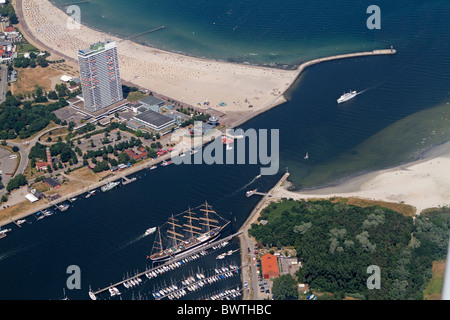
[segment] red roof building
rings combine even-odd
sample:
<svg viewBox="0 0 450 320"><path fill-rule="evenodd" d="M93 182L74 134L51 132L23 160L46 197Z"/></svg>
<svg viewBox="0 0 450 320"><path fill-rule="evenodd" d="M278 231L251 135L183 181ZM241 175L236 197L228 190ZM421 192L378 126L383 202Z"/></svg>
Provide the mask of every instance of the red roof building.
<svg viewBox="0 0 450 320"><path fill-rule="evenodd" d="M125 153L128 154L129 157L137 161L138 160L147 157L147 152L144 148L145 151L139 153L139 154L131 150L124 150Z"/></svg>
<svg viewBox="0 0 450 320"><path fill-rule="evenodd" d="M271 254L267 254L261 257L261 261L263 277L265 279L270 279L278 277L279 275L278 267L277 262L277 257Z"/></svg>
<svg viewBox="0 0 450 320"><path fill-rule="evenodd" d="M36 163L36 169L39 171L43 171L43 170L47 171L48 169L48 163L46 162L40 162Z"/></svg>

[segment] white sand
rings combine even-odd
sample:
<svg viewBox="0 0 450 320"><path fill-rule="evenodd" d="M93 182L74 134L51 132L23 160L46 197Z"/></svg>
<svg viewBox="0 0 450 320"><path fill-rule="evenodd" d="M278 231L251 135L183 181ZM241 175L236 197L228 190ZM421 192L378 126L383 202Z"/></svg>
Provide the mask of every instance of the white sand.
<svg viewBox="0 0 450 320"><path fill-rule="evenodd" d="M271 105L289 87L296 77L297 71L292 71L250 66L205 60L162 51L104 34L82 25L80 29L71 29L66 26L69 16L46 0L23 0L22 9L27 24L34 37L49 47L69 57L76 59L78 50L88 48L91 44L108 39L115 40L118 48L121 78L153 91L194 106L207 100L211 107L216 107L221 101L228 104L224 107L218 107L222 112L233 111L257 111ZM254 107L249 109L250 103Z"/></svg>
<svg viewBox="0 0 450 320"><path fill-rule="evenodd" d="M409 204L415 207L418 215L423 209L442 206L450 204L450 142L440 147L442 154L429 159L423 160L389 169L366 174L350 180L340 185L306 192L291 192L286 190L286 186L280 187L273 191L274 196L298 199L341 197L357 197L367 199Z"/></svg>

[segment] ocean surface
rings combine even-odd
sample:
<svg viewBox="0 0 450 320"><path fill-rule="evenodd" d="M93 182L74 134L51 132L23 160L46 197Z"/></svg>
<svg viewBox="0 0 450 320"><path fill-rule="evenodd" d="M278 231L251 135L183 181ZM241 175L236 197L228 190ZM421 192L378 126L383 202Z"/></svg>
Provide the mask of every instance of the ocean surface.
<svg viewBox="0 0 450 320"><path fill-rule="evenodd" d="M393 47L399 52L394 56L369 57L328 62L310 67L303 73L287 96L289 101L245 123L243 129L280 129L280 168L277 175L258 177L260 165L175 165L139 173L137 182L106 193L98 192L95 196L75 201L70 209L39 221L32 217L20 229L13 224L6 227L14 230L0 241L0 299L61 299L65 295L70 299L89 299L87 293L90 287L95 290L121 280L125 275L146 270L154 236L142 237L147 228L163 224L169 216L208 201L223 217L229 217L232 223L226 234L235 233L259 200L256 196L245 198L245 191L256 188L261 191L269 190L287 169L291 174L290 179L298 189L320 187L371 170L389 167L416 159L428 148L448 140L450 136L448 115L450 96L450 25L448 21L449 1L376 1L381 10L381 30L369 30L366 26L367 8L373 1L307 1L303 0L257 1L242 0L238 1L149 1L94 0L80 5L82 23L126 38L163 25L165 29L135 39L159 48L212 59L291 68L306 60L335 54ZM240 263L238 252L221 261L214 258L219 252L214 252L181 268L124 293L122 299L141 298L152 299L151 291L202 269L205 273L223 263ZM185 298L196 299L225 288L240 286L238 275ZM80 266L82 290L70 290L66 288L67 268L72 265ZM338 105L335 100L348 89L363 92L347 103ZM109 294L98 297L108 300ZM310 159L303 159L307 151ZM67 3L62 0L53 3Z"/></svg>

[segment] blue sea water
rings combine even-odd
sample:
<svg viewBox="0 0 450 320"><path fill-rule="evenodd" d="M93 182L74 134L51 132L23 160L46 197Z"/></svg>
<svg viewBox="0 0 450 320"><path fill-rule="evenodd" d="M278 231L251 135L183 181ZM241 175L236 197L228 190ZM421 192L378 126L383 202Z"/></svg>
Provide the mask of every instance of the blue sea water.
<svg viewBox="0 0 450 320"><path fill-rule="evenodd" d="M450 25L447 20L450 9L449 1L377 1L382 17L381 30L370 30L366 28L367 8L373 1L308 1L304 0L260 1L239 0L233 1L153 1L93 0L81 6L82 22L100 30L126 37L163 25L167 28L135 39L159 48L207 58L293 68L301 62L318 57L394 46L398 52L395 56L369 57L328 62L308 68L301 76L288 94L289 101L245 123L241 128L280 129L280 169L278 175L258 177L259 165L175 165L139 173L137 182L107 193L100 193L88 199L79 198L67 212L37 221L31 216L22 228L10 225L13 231L0 241L0 299L61 299L66 285L68 265L78 265L81 270L82 290L65 290L69 299L86 299L89 286L96 289L121 280L125 275L144 270L148 263L147 258L154 237L141 237L148 227L160 225L171 215L208 201L222 215L229 216L232 224L227 233L236 232L258 201L257 197L245 198L245 191L254 188L264 191L272 187L288 167L291 181L299 188L310 188L332 183L341 178L411 160L421 150L448 139L444 114L436 116L434 128L425 128L443 132L438 138L424 144L417 144L430 136L419 135L415 127L401 127L401 120L422 111L421 115L450 101L449 45ZM215 268L214 254L172 274L129 292L125 298L142 296L149 299L153 288L181 277L200 268ZM364 92L344 105L337 105L336 100L343 92L351 89ZM240 277L234 277L231 281L216 285L212 290L238 285ZM398 137L404 137L407 142L396 147ZM228 259L239 263L239 255L233 255ZM377 138L380 133L385 133L381 145ZM306 152L311 156L307 162L303 158Z"/></svg>

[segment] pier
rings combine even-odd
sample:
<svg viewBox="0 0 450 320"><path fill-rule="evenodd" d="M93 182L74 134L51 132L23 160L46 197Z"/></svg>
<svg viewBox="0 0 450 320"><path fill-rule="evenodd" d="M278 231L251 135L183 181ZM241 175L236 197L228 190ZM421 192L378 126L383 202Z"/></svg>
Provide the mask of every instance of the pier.
<svg viewBox="0 0 450 320"><path fill-rule="evenodd" d="M102 289L95 291L89 291L89 295L91 299L95 300L97 295L114 288L129 282L139 282L141 281L140 277L145 276L148 274L159 274L168 270L172 270L171 265L176 264L185 259L201 252L217 246L224 242L228 241L241 234L242 230L236 233L221 239L215 241L203 246L201 246L190 252L183 255L178 256L162 264L144 271L136 274L123 280Z"/></svg>
<svg viewBox="0 0 450 320"><path fill-rule="evenodd" d="M127 176L123 176L122 179L122 185L126 185L133 182L137 180L137 178L136 177L130 178L132 179L125 177Z"/></svg>
<svg viewBox="0 0 450 320"><path fill-rule="evenodd" d="M398 52L392 47L389 49L381 49L369 51L353 53L337 55L326 57L316 59L305 62L300 65L297 69L297 74L295 78L297 79L306 68L310 66L324 62L352 58L369 56L386 55L394 55ZM294 80L291 84L291 87L295 82ZM291 88L289 87L285 92Z"/></svg>
<svg viewBox="0 0 450 320"><path fill-rule="evenodd" d="M147 34L161 30L166 28L165 26L161 26L138 34L125 38L119 41L119 42L127 40L131 40L141 36Z"/></svg>
<svg viewBox="0 0 450 320"><path fill-rule="evenodd" d="M88 3L91 1L84 0L86 1L81 1L69 3L59 4L53 4L56 6L66 6L75 5Z"/></svg>

